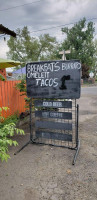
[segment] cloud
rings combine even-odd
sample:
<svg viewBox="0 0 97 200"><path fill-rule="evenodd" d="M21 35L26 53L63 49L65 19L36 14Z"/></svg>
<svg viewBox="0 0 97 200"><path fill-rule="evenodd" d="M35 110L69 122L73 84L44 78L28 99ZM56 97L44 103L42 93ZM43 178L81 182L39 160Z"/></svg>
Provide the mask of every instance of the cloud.
<svg viewBox="0 0 97 200"><path fill-rule="evenodd" d="M36 1L38 3L29 4L32 1L24 0L19 0L15 1L11 0L10 1L4 0L1 7L0 8L1 9L7 8L28 3L28 4L29 5L22 6L8 10L1 12L0 11L0 15L1 23L11 29L14 30L19 27L22 28L26 25L31 28L32 26L32 30L36 30L53 26L57 26L63 24L71 23L77 21L78 21L84 17L89 18L95 17L97 16L96 11L97 5L97 1L95 0L80 0L42 0L39 2ZM48 30L49 34L51 31L52 30ZM35 0L33 0L34 1L35 3Z"/></svg>
<svg viewBox="0 0 97 200"><path fill-rule="evenodd" d="M18 1L9 0L11 1L5 0L2 2L1 1L0 9L8 8L19 5L26 4L28 3L28 5L22 6L4 11L0 12L0 23L12 30L14 30L14 31L18 28L23 28L24 26L28 26L29 30L31 31L31 35L35 36L39 36L41 34L48 33L52 36L56 36L58 40L62 41L63 36L61 32L61 28L62 23L63 25L73 23L78 21L84 17L86 17L86 19L97 17L97 0L46 0L42 0L38 3L37 0L30 1L32 0L16 0ZM51 28L51 29L46 30L37 32L33 32L33 31L43 29L48 29L46 28ZM97 20L94 20L95 24L96 31L97 33ZM50 27L55 27L53 26L61 26L59 27L53 28ZM36 2L36 3L29 4L29 3L37 1ZM69 24L68 27L70 27Z"/></svg>

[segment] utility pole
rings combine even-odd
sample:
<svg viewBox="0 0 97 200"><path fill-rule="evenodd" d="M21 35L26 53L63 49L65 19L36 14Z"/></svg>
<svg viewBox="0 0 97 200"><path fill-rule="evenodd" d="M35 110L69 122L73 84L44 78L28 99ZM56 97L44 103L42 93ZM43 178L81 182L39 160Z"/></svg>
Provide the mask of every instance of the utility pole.
<svg viewBox="0 0 97 200"><path fill-rule="evenodd" d="M64 50L62 51L60 51L59 54L61 55L62 53L62 60L66 60L66 54L69 54L70 52L70 50L65 50L67 51Z"/></svg>

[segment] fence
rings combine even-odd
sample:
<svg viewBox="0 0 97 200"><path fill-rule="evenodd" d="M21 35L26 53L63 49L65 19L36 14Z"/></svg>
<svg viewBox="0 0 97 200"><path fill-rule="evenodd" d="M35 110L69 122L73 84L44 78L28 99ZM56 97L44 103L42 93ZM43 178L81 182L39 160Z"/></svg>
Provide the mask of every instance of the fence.
<svg viewBox="0 0 97 200"><path fill-rule="evenodd" d="M20 113L25 111L25 103L24 96L25 98L24 94L22 97L21 94L17 89L16 91L15 85L21 81L6 81L4 82L0 81L0 107L7 107L10 109L7 112L3 111L2 114L5 118L14 114L17 112Z"/></svg>

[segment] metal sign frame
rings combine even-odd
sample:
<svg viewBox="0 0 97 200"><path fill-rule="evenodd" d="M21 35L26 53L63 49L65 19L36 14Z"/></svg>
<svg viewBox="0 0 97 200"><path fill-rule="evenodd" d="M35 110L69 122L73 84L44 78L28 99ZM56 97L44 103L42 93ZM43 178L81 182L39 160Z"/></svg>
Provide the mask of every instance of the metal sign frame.
<svg viewBox="0 0 97 200"><path fill-rule="evenodd" d="M49 115L49 117L53 118L52 116L57 113L59 113L60 119L61 117L68 118L66 119L67 123L58 123L49 121L44 123L41 122L41 120L35 121L35 124L36 128L43 128L43 129L47 127L53 129L56 123L56 128L61 129L67 129L68 131L67 133L63 134L63 132L61 133L55 132L53 133L49 131L48 132L40 131L35 130L35 133L33 134L34 131L33 130L32 119L33 121L32 112L32 99L31 97L30 104L30 136L29 141L16 152L15 155L21 151L23 149L29 144L41 144L54 146L66 148L76 151L74 156L72 164L74 165L76 161L77 157L80 147L80 142L78 132L79 114L79 106L80 105L76 104L76 99L74 100L73 101L74 104L72 112L71 111L70 108L72 108L71 101L65 101L65 104L64 101L55 101L51 100L49 104L56 108L56 102L58 102L57 107L57 108L61 106L62 109L66 109L71 112L60 112L51 111L51 112L42 110L42 114L46 113L48 118L48 113ZM43 102L42 100L38 100L36 101L35 102L35 107L36 107L40 108L42 106L41 102ZM35 111L35 116L38 117L43 117L45 118L47 116L41 116L41 110L39 111ZM73 125L67 121L67 120L71 120L73 114L74 116L74 121ZM49 100L44 100L45 109L49 106L45 103ZM48 141L50 138L51 143L49 142L44 142L46 141L41 138L45 138ZM71 135L70 133L71 129L72 131L72 126L73 126L73 131ZM41 139L41 140L39 140L39 136ZM61 144L58 142L61 141ZM62 142L65 141L65 143ZM56 142L57 139L57 144ZM51 107L50 108L51 110ZM58 117L58 114L57 115Z"/></svg>

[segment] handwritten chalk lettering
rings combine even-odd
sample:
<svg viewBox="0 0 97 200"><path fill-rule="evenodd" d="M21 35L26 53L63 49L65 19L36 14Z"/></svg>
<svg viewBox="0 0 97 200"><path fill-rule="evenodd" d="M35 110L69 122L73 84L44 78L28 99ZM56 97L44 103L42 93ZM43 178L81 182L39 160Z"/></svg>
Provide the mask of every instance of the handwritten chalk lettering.
<svg viewBox="0 0 97 200"><path fill-rule="evenodd" d="M49 112L42 112L42 117L49 117Z"/></svg>
<svg viewBox="0 0 97 200"><path fill-rule="evenodd" d="M62 102L53 102L53 107L62 107Z"/></svg>
<svg viewBox="0 0 97 200"><path fill-rule="evenodd" d="M74 70L78 69L81 69L81 64L79 62L71 63L73 62L69 63L62 63L62 70L67 70L76 69Z"/></svg>
<svg viewBox="0 0 97 200"><path fill-rule="evenodd" d="M27 91L27 96L35 98L35 97L42 98L40 97L53 98L57 98L61 99L63 98L72 99L76 98L75 99L80 97L80 78L81 72L80 74L81 69L81 65L79 60L72 60L64 61L61 60L57 61L50 61L32 62L27 64L26 67L26 71ZM47 95L46 93L47 91Z"/></svg>
<svg viewBox="0 0 97 200"><path fill-rule="evenodd" d="M59 71L60 70L60 66L56 64L59 64L59 62L56 62L54 66L54 71Z"/></svg>
<svg viewBox="0 0 97 200"><path fill-rule="evenodd" d="M61 113L56 112L54 113L55 112L50 112L50 117L55 118L63 118L63 114Z"/></svg>
<svg viewBox="0 0 97 200"><path fill-rule="evenodd" d="M51 106L52 108L52 102L43 102L43 106L46 107L50 107Z"/></svg>
<svg viewBox="0 0 97 200"><path fill-rule="evenodd" d="M38 85L42 87L43 86L47 86L45 87L49 86L47 87L53 87L51 86L56 87L58 86L58 81L57 83L58 78L52 79L53 78L49 79L36 79L36 83L37 87Z"/></svg>
<svg viewBox="0 0 97 200"><path fill-rule="evenodd" d="M57 107L61 108L62 106L62 102L43 102L43 106L46 107L44 106L48 107L53 106L53 107Z"/></svg>
<svg viewBox="0 0 97 200"><path fill-rule="evenodd" d="M40 85L39 84L39 81L41 81L41 79L36 79L36 86Z"/></svg>
<svg viewBox="0 0 97 200"><path fill-rule="evenodd" d="M42 73L36 72L33 73L29 71L27 73L27 78L40 78L38 79L43 78L49 78L49 72L40 72Z"/></svg>
<svg viewBox="0 0 97 200"><path fill-rule="evenodd" d="M47 117L56 118L63 118L63 113L53 112L42 112L42 117L47 118Z"/></svg>
<svg viewBox="0 0 97 200"><path fill-rule="evenodd" d="M42 72L46 72L50 71L48 72L59 71L60 69L59 62L51 62L51 63L37 64L28 64L27 67L27 71L28 75L29 73Z"/></svg>
<svg viewBox="0 0 97 200"><path fill-rule="evenodd" d="M58 62L50 62L52 63L37 64L27 64L27 72L29 77L29 73L42 72L46 72L50 71L48 72L59 71L61 68L60 63ZM79 62L71 62L63 63L62 61L62 70L77 69L81 69L81 63Z"/></svg>

